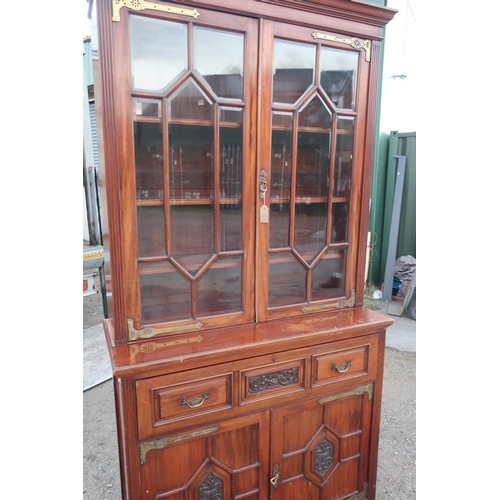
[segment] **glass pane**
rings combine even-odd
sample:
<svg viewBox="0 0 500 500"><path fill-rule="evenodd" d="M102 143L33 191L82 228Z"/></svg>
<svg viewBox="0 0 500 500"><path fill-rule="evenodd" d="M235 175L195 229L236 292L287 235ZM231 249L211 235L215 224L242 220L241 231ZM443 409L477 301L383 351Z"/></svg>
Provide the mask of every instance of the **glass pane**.
<svg viewBox="0 0 500 500"><path fill-rule="evenodd" d="M171 255L187 271L194 277L199 270L215 253L214 232L214 220L213 205L195 205L175 206L170 206L170 221Z"/></svg>
<svg viewBox="0 0 500 500"><path fill-rule="evenodd" d="M299 127L310 127L331 130L332 120L332 114L320 97L316 95L299 113Z"/></svg>
<svg viewBox="0 0 500 500"><path fill-rule="evenodd" d="M191 319L191 283L170 264L166 262L162 264L163 272L156 268L145 264L141 264L140 273L141 312L142 310L141 322L144 324L187 319Z"/></svg>
<svg viewBox="0 0 500 500"><path fill-rule="evenodd" d="M209 126L181 125L169 124L169 174L170 198L174 200L213 199L214 193L213 137L214 133L213 127Z"/></svg>
<svg viewBox="0 0 500 500"><path fill-rule="evenodd" d="M332 203L332 226L331 243L343 242L347 241L348 215L348 203Z"/></svg>
<svg viewBox="0 0 500 500"><path fill-rule="evenodd" d="M197 84L193 80L188 80L179 90L175 92L171 98L171 119L189 119L209 121L213 122L213 112L212 103L209 98L205 95Z"/></svg>
<svg viewBox="0 0 500 500"><path fill-rule="evenodd" d="M166 252L165 247L165 218L163 206L139 206L137 209L138 231L139 258L159 256L164 256Z"/></svg>
<svg viewBox="0 0 500 500"><path fill-rule="evenodd" d="M269 307L276 307L305 302L306 297L306 269L288 252L269 254Z"/></svg>
<svg viewBox="0 0 500 500"><path fill-rule="evenodd" d="M161 118L162 114L161 101L156 99L134 98L133 101L133 109L134 117L142 117Z"/></svg>
<svg viewBox="0 0 500 500"><path fill-rule="evenodd" d="M233 251L242 249L242 209L241 204L230 204L228 205L221 205L220 217L221 225L221 251Z"/></svg>
<svg viewBox="0 0 500 500"><path fill-rule="evenodd" d="M243 59L244 35L242 34L199 27L194 27L194 67L203 76L217 96L226 98L243 99Z"/></svg>
<svg viewBox="0 0 500 500"><path fill-rule="evenodd" d="M284 203L288 203L290 199L290 180L292 164L292 113L281 113L273 112L273 120L271 162L270 197L272 202L279 202L280 206Z"/></svg>
<svg viewBox="0 0 500 500"><path fill-rule="evenodd" d="M131 15L130 19L131 65L132 87L136 89L142 89L155 91L160 90L166 86L187 68L187 25L173 22Z"/></svg>
<svg viewBox="0 0 500 500"><path fill-rule="evenodd" d="M221 199L241 200L242 194L242 159L243 152L242 147L243 145L242 128L228 128L220 127L220 195Z"/></svg>
<svg viewBox="0 0 500 500"><path fill-rule="evenodd" d="M289 237L290 219L290 203L271 203L269 239L269 248L275 249L280 248L286 248L290 247Z"/></svg>
<svg viewBox="0 0 500 500"><path fill-rule="evenodd" d="M241 257L221 258L210 268L196 284L197 317L234 312L238 312L242 310L241 292Z"/></svg>
<svg viewBox="0 0 500 500"><path fill-rule="evenodd" d="M243 118L242 108L234 108L224 107L220 106L220 122L231 122L235 123L242 124Z"/></svg>
<svg viewBox="0 0 500 500"><path fill-rule="evenodd" d="M309 264L316 256L326 245L326 225L327 207L326 203L297 203L295 206L295 249Z"/></svg>
<svg viewBox="0 0 500 500"><path fill-rule="evenodd" d="M277 39L275 39L274 48L273 87L273 102L293 103L313 84L315 63L316 46L308 44Z"/></svg>
<svg viewBox="0 0 500 500"><path fill-rule="evenodd" d="M325 258L321 259L314 269L312 279L312 291L311 296L312 300L320 300L344 296L345 280L345 271L346 259L345 250L336 250L330 249Z"/></svg>
<svg viewBox="0 0 500 500"><path fill-rule="evenodd" d="M335 167L333 190L333 196L344 198L349 196L351 180L353 150L354 118L338 118L337 125L337 137L336 144Z"/></svg>
<svg viewBox="0 0 500 500"><path fill-rule="evenodd" d="M273 119L271 161L270 198L271 202L270 223L270 230L269 234L270 240L270 248L278 248L289 247L289 235L290 199L292 159L292 133L293 117L291 113L287 113L273 112Z"/></svg>
<svg viewBox="0 0 500 500"><path fill-rule="evenodd" d="M329 172L330 168L330 153L331 133L321 133L299 132L298 136L296 194L297 199L303 199L327 196Z"/></svg>
<svg viewBox="0 0 500 500"><path fill-rule="evenodd" d="M359 52L322 47L321 50L321 64L320 83L323 88L334 104L339 108L355 109L357 74Z"/></svg>
<svg viewBox="0 0 500 500"><path fill-rule="evenodd" d="M164 180L162 127L161 123L134 122L134 141L137 199L164 199Z"/></svg>

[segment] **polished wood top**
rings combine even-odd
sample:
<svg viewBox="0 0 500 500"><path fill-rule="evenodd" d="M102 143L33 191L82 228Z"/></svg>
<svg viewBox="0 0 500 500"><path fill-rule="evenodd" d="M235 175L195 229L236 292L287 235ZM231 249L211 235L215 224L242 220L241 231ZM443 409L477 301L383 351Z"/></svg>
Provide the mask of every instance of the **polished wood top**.
<svg viewBox="0 0 500 500"><path fill-rule="evenodd" d="M386 316L366 308L356 308L346 310L310 315L304 317L216 329L203 332L197 332L145 340L119 345L114 344L113 320L104 320L104 326L113 372L116 377L132 377L139 378L174 372L262 355L268 353L316 345L342 339L356 337L382 330L393 324L394 320Z"/></svg>

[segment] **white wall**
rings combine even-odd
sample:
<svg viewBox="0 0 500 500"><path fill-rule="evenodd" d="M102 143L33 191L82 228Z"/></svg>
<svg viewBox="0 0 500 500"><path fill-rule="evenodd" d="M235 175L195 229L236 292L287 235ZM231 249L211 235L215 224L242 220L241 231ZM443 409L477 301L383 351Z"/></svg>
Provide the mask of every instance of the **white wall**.
<svg viewBox="0 0 500 500"><path fill-rule="evenodd" d="M416 62L416 25L418 0L388 0L388 7L394 8L399 11L386 28L382 89L380 124L380 131L387 133L391 131L408 132L416 132L416 97L417 85ZM404 79L396 76L405 75Z"/></svg>

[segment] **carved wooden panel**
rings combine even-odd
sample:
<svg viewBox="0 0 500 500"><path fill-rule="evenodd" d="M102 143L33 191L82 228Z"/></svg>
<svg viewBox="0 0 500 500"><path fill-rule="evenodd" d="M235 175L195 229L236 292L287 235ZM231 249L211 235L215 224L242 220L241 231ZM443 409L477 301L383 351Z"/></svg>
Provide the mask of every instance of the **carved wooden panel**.
<svg viewBox="0 0 500 500"><path fill-rule="evenodd" d="M256 368L241 372L242 385L241 394L242 401L246 401L259 399L298 390L305 388L305 359L300 359L278 365L274 365Z"/></svg>

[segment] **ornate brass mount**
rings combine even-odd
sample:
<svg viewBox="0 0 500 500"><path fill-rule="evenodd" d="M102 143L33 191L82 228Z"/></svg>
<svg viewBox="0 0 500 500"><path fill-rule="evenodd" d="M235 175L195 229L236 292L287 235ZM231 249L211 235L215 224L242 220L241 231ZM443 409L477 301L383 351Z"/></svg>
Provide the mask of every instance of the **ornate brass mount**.
<svg viewBox="0 0 500 500"><path fill-rule="evenodd" d="M367 391L368 395L368 399L372 401L373 395L374 384L370 384L358 387L354 390L320 399L318 403L323 404L333 401L349 396L356 395L360 395Z"/></svg>
<svg viewBox="0 0 500 500"><path fill-rule="evenodd" d="M278 464L275 464L273 470L273 475L270 481L273 488L276 489L278 485L279 473L279 468Z"/></svg>
<svg viewBox="0 0 500 500"><path fill-rule="evenodd" d="M191 400L187 400L186 396L181 398L181 403L182 405L186 404L189 408L197 408L203 405L205 399L208 399L208 395L207 392L204 392L201 398L194 398Z"/></svg>
<svg viewBox="0 0 500 500"><path fill-rule="evenodd" d="M126 7L132 10L138 11L142 10L149 9L183 15L192 17L196 19L200 14L196 9L191 9L176 7L154 3L143 0L113 0L113 10L112 21L116 22L120 22L120 10L122 7Z"/></svg>
<svg viewBox="0 0 500 500"><path fill-rule="evenodd" d="M346 38L338 37L334 35L327 34L314 31L311 36L315 39L322 39L336 42L350 45L350 46L359 50L364 49L365 51L365 60L370 63L371 53L371 40L365 40L357 38Z"/></svg>
<svg viewBox="0 0 500 500"><path fill-rule="evenodd" d="M195 330L199 330L204 324L200 322L192 323L180 326L171 327L163 328L154 328L150 327L138 330L134 328L133 319L127 319L128 332L128 336L129 340L136 340L142 338L150 338L156 335L162 334L175 333L186 332Z"/></svg>
<svg viewBox="0 0 500 500"><path fill-rule="evenodd" d="M301 312L304 313L319 311L330 309L340 309L350 307L354 307L355 303L355 291L353 288L351 291L350 297L348 300L344 300L337 302L333 303L314 306L306 306L301 308Z"/></svg>
<svg viewBox="0 0 500 500"><path fill-rule="evenodd" d="M348 371L352 364L351 360L348 360L346 364L337 365L334 363L333 363L331 368L332 370L336 370L340 373L344 373Z"/></svg>
<svg viewBox="0 0 500 500"><path fill-rule="evenodd" d="M172 438L167 437L151 441L140 443L139 448L140 456L140 460L141 466L147 462L147 455L148 451L156 449L162 449L171 444L188 439L216 432L220 429L220 426L215 426L210 428L190 433L176 437Z"/></svg>

